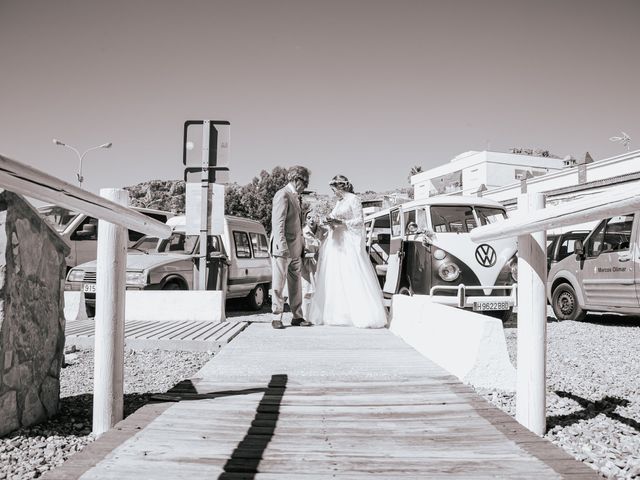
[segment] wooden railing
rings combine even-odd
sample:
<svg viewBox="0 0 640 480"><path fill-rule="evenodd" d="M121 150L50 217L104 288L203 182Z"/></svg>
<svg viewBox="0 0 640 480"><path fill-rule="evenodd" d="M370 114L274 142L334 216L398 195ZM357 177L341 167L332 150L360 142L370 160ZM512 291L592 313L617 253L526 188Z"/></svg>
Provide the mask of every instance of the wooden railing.
<svg viewBox="0 0 640 480"><path fill-rule="evenodd" d="M518 200L518 209L511 218L497 223L476 228L470 234L473 241L479 242L512 237L518 237L518 301L516 419L535 433L543 435L546 429L546 313L547 309L546 296L547 267L546 252L546 230L588 222L628 213L640 209L640 193L633 186L597 195L587 199L571 202L544 209L544 196L540 192L521 195Z"/></svg>
<svg viewBox="0 0 640 480"><path fill-rule="evenodd" d="M43 201L53 203L99 219L99 228L97 252L96 308L95 323L93 432L98 435L105 432L123 418L124 326L126 271L127 229L166 239L172 233L169 226L128 208L129 199L128 192L122 189L102 189L101 197L76 187L34 168L0 155L0 187L10 191Z"/></svg>

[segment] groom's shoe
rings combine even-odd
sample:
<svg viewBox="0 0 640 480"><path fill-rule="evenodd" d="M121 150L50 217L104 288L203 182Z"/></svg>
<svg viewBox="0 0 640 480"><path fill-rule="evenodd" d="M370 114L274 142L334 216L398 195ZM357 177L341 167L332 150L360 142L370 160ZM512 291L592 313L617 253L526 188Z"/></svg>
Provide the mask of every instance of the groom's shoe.
<svg viewBox="0 0 640 480"><path fill-rule="evenodd" d="M272 323L272 327L275 329L283 329L285 328L281 320L273 320Z"/></svg>
<svg viewBox="0 0 640 480"><path fill-rule="evenodd" d="M311 322L307 321L303 318L300 318L296 319L292 319L291 324L293 326L299 326L308 327L313 325Z"/></svg>

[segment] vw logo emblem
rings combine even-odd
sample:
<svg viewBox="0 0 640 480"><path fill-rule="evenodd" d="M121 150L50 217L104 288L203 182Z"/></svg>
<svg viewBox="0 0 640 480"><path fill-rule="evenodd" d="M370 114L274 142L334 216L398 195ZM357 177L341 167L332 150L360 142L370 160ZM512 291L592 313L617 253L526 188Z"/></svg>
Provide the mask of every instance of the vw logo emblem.
<svg viewBox="0 0 640 480"><path fill-rule="evenodd" d="M479 264L485 267L490 267L494 266L497 260L497 256L495 251L490 245L486 244L482 244L477 247L475 253L475 257Z"/></svg>

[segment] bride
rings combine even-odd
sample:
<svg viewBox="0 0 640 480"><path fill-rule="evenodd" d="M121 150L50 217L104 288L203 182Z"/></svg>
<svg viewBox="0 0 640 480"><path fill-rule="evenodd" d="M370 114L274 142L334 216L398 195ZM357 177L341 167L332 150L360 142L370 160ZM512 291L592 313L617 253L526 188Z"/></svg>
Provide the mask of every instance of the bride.
<svg viewBox="0 0 640 480"><path fill-rule="evenodd" d="M320 247L316 277L316 290L310 306L309 320L316 325L330 325L353 326L363 328L383 328L387 322L386 311L383 304L382 295L377 278L365 249L365 238L362 207L359 198L353 194L353 188L346 177L339 175L332 179L330 185L339 200L325 223L328 230L326 238Z"/></svg>

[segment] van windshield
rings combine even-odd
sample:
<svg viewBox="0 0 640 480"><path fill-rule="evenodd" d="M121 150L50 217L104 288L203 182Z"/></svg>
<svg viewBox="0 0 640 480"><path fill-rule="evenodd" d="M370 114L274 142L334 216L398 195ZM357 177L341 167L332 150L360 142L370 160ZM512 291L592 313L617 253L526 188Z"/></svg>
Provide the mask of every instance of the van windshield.
<svg viewBox="0 0 640 480"><path fill-rule="evenodd" d="M63 207L57 206L45 206L38 209L40 214L42 215L46 222L50 224L57 232L62 233L78 214L78 213Z"/></svg>
<svg viewBox="0 0 640 480"><path fill-rule="evenodd" d="M468 205L439 205L430 207L431 218L433 230L438 233L467 233L477 227L479 221L481 225L487 225L506 218L506 214L504 210L496 207L475 207Z"/></svg>

